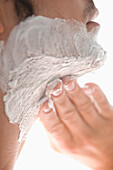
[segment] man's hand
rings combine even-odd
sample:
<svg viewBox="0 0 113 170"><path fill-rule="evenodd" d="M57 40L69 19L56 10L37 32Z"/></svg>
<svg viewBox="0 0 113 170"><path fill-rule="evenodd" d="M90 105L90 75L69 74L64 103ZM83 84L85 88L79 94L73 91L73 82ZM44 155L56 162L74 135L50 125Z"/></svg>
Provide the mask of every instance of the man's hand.
<svg viewBox="0 0 113 170"><path fill-rule="evenodd" d="M54 103L55 108L56 112L49 108L48 101L44 103L40 110L39 116L45 128L48 133L51 143L54 149L59 152L67 155L81 162L94 169L99 170L113 170L113 108L108 102L105 96L101 90L97 85L92 83L86 84L86 87L82 88L78 85L75 79L69 80L64 78L63 83L59 82L52 92L51 97Z"/></svg>

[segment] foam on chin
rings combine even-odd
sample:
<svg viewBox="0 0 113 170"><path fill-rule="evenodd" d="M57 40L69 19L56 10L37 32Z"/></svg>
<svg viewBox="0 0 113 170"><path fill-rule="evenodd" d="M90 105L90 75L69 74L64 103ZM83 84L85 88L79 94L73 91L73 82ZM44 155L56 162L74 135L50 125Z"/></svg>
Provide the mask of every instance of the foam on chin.
<svg viewBox="0 0 113 170"><path fill-rule="evenodd" d="M47 84L52 81L63 77L69 75L73 75L77 77L81 76L81 75L98 68L103 64L105 59L106 53L96 41L97 28L88 33L85 26L81 23L75 20L52 19L40 16L36 17L32 17L25 20L27 21L22 22L14 28L10 35L6 45L4 47L3 42L1 42L0 55L0 86L6 94L4 98L6 114L8 116L10 123L18 123L20 128L20 134L19 141L20 143L27 132L34 119L34 115L38 113L37 106L41 100L44 101L46 96L45 91Z"/></svg>

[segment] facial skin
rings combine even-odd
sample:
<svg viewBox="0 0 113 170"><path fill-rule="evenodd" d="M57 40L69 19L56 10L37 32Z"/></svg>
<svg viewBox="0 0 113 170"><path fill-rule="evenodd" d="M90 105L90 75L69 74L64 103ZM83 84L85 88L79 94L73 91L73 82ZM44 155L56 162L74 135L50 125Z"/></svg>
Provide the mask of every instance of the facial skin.
<svg viewBox="0 0 113 170"><path fill-rule="evenodd" d="M10 0L6 1L2 0L1 2L0 0L0 40L4 40L7 41L7 39L11 31L14 27L16 25L19 23L19 18L17 16L13 1L14 0Z"/></svg>
<svg viewBox="0 0 113 170"><path fill-rule="evenodd" d="M74 19L78 21L83 22L86 26L89 32L93 26L94 25L87 25L87 22L91 21L97 14L98 16L98 11L95 6L92 0L60 0L51 0L39 0L38 5L35 5L39 7L36 10L35 8L36 14L37 15L43 15L52 18L59 17L57 18L70 19Z"/></svg>
<svg viewBox="0 0 113 170"><path fill-rule="evenodd" d="M97 23L87 23L90 21L97 15L98 15L98 11L94 5L93 1L91 0L56 0L34 0L31 2L34 8L34 14L38 16L39 15L40 15L51 18L57 18L55 17L66 19L74 19L84 23L86 26L88 31L89 31L94 27L98 25ZM16 8L15 7L14 0L2 0L0 3L0 40L4 40L7 41L9 35L14 26L18 24L23 18L19 18L19 17L17 14ZM23 0L24 3L25 0ZM7 14L6 12L7 10Z"/></svg>

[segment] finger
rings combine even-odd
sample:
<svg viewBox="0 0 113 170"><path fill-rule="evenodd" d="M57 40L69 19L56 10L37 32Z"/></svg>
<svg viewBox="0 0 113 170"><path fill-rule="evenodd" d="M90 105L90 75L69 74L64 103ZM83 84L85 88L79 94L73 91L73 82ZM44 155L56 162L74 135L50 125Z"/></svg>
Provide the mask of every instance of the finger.
<svg viewBox="0 0 113 170"><path fill-rule="evenodd" d="M67 128L60 120L57 115L49 106L48 101L46 101L41 108L39 112L40 121L42 122L46 130L54 139L55 140L62 146L66 145L64 144L67 143L72 143L69 141L72 141L72 136L70 132L69 132Z"/></svg>
<svg viewBox="0 0 113 170"><path fill-rule="evenodd" d="M80 86L78 85L76 80L75 79L67 81L68 80L64 78L63 81L65 87L67 91L67 93L72 101L75 105L79 113L88 124L91 127L98 127L97 125L102 121L101 118L97 112L97 110L96 110L94 105L91 100L84 92ZM71 87L73 86L74 88Z"/></svg>
<svg viewBox="0 0 113 170"><path fill-rule="evenodd" d="M75 136L75 133L79 133L79 135L85 133L84 130L85 129L86 133L88 129L88 125L86 123L78 113L74 105L70 100L63 86L62 81L59 81L56 86L55 86L51 92L51 97L54 103L55 108L60 120L64 123L71 133Z"/></svg>
<svg viewBox="0 0 113 170"><path fill-rule="evenodd" d="M86 86L84 89L85 93L90 96L90 95L93 96L95 103L96 106L99 111L99 115L100 113L104 118L108 118L107 119L112 117L113 116L112 109L112 108L107 99L105 95L99 86L93 83L88 83L84 86Z"/></svg>

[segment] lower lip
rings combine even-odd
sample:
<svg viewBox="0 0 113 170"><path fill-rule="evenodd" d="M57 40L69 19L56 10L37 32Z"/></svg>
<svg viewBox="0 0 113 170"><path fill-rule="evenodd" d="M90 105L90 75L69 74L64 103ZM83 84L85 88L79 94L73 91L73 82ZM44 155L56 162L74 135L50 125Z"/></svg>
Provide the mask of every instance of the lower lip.
<svg viewBox="0 0 113 170"><path fill-rule="evenodd" d="M96 27L96 26L100 26L100 24L93 21L91 21L87 23L87 26Z"/></svg>

